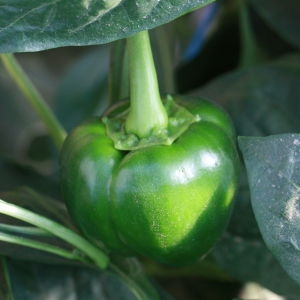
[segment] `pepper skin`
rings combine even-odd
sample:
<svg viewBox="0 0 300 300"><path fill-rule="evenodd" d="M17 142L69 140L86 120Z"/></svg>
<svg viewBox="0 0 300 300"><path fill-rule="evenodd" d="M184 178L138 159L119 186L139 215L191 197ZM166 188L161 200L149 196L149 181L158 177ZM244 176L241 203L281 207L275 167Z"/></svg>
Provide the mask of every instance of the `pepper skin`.
<svg viewBox="0 0 300 300"><path fill-rule="evenodd" d="M205 100L188 101L177 97L174 99L190 111L194 115L200 117L198 122L193 123L185 132L170 145L155 145L132 151L123 151L115 149L112 141L106 134L106 128L101 120L97 119L84 123L71 132L64 144L61 157L61 174L63 194L70 214L79 228L87 237L96 242L103 242L109 250L115 253L133 253L142 255L168 265L182 265L191 263L208 252L225 229L230 216L234 194L236 190L239 165L232 126L228 117L220 108Z"/></svg>

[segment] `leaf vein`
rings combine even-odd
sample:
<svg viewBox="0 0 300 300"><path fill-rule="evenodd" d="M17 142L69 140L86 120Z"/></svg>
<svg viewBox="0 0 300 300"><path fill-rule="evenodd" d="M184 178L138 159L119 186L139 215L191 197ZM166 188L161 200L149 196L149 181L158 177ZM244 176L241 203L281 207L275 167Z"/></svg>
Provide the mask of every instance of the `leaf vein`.
<svg viewBox="0 0 300 300"><path fill-rule="evenodd" d="M120 3L124 0L114 0L109 3L106 0L105 4L106 4L104 8L98 10L97 14L88 18L87 22L86 22L79 26L69 31L70 34L73 34L84 29L85 28L89 25L97 21L103 17L105 15L109 13L115 8L120 5Z"/></svg>

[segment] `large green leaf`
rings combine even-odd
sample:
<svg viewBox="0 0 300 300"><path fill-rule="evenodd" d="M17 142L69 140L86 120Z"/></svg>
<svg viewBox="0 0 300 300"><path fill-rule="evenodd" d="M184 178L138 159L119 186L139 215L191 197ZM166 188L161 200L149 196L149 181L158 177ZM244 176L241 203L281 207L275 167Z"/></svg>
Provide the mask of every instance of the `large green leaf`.
<svg viewBox="0 0 300 300"><path fill-rule="evenodd" d="M293 278L300 284L300 204L300 134L288 134L284 135L277 135L266 137L246 137L240 138L239 142L247 168L249 179L251 194L251 200L256 218L264 239L268 247L280 262L282 266L289 274Z"/></svg>
<svg viewBox="0 0 300 300"><path fill-rule="evenodd" d="M209 3L214 0L149 0L101 0L97 1L87 0L74 1L64 0L33 0L29 1L25 0L0 0L0 52L8 52L35 51L69 45L86 45L106 43L118 39L123 38L145 29L150 29L170 21L191 10Z"/></svg>
<svg viewBox="0 0 300 300"><path fill-rule="evenodd" d="M250 0L256 9L265 20L286 40L296 46L300 47L300 37L299 33L300 23L300 8L299 1L297 0L273 1L275 0Z"/></svg>

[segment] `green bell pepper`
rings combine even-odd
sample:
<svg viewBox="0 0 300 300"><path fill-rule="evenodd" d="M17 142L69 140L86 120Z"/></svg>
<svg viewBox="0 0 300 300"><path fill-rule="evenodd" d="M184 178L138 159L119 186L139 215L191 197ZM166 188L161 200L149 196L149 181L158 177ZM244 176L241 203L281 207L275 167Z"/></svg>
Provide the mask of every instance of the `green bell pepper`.
<svg viewBox="0 0 300 300"><path fill-rule="evenodd" d="M67 138L64 144L61 157L61 173L63 192L69 212L80 230L89 238L97 243L103 243L112 253L142 255L168 265L180 265L192 262L208 252L223 232L229 219L237 183L239 162L232 125L226 113L209 101L175 96L174 100L185 108L194 117L194 121L169 145L156 144L132 148L135 150L118 150L112 139L107 133L107 127L103 120L96 118L85 123L74 129ZM118 114L126 112L127 106L116 108ZM114 110L108 115L114 115Z"/></svg>

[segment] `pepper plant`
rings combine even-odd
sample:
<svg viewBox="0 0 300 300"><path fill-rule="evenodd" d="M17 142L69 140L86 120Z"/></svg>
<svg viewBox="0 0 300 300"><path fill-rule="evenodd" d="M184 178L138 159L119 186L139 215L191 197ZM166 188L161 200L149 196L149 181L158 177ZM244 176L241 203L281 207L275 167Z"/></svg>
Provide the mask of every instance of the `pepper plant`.
<svg viewBox="0 0 300 300"><path fill-rule="evenodd" d="M296 0L288 0L282 3L266 0L232 0L90 1L50 1L0 0L0 78L1 104L0 209L1 299L238 299L261 298L262 293L277 294L287 299L300 299L300 176L299 172L300 140L300 76L299 33L300 7Z"/></svg>

